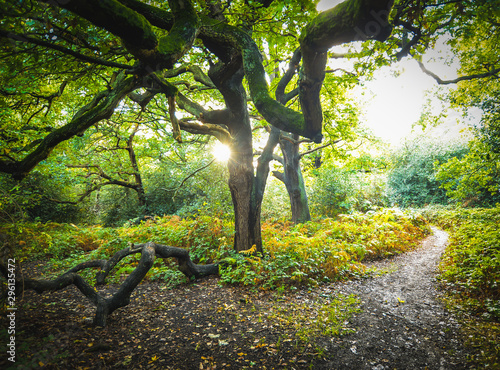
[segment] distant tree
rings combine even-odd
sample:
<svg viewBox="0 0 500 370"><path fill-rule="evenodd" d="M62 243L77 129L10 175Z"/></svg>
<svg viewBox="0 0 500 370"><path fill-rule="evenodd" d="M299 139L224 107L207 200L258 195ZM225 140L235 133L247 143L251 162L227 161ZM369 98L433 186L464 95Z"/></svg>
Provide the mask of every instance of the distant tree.
<svg viewBox="0 0 500 370"><path fill-rule="evenodd" d="M494 133L489 138L485 132L491 130L491 127L487 130L483 130L478 133L476 138L469 143L469 151L464 157L455 157L443 163L437 168L436 179L440 182L442 187L446 192L448 196L466 206L493 206L500 202L500 152L498 147L489 140L498 141L498 133Z"/></svg>
<svg viewBox="0 0 500 370"><path fill-rule="evenodd" d="M431 71L422 63L419 63L423 71L432 77L441 85L454 85L455 89L451 90L446 99L454 107L467 111L473 107L478 108L482 113L480 125L472 130L475 137L469 144L469 153L461 158L453 158L440 166L436 176L449 196L455 200L467 205L493 205L500 200L499 194L500 188L500 108L499 104L500 90L500 56L497 45L500 40L500 16L498 12L499 2L481 0L460 2L460 11L450 20L450 24L458 24L459 27L446 27L447 41L460 65L458 78L445 80Z"/></svg>
<svg viewBox="0 0 500 370"><path fill-rule="evenodd" d="M136 192L139 206L143 212L147 213L147 202L141 173L138 163L134 146L134 139L140 127L138 121L131 127L129 132L125 135L117 129L120 128L109 121L110 125L105 128L98 128L91 138L94 155L87 158L80 156L82 163L74 163L66 165L70 168L85 170L82 175L85 179L85 191L79 196L81 200L104 187L113 185L130 189ZM85 163L86 159L93 162ZM125 152L125 156L121 155Z"/></svg>

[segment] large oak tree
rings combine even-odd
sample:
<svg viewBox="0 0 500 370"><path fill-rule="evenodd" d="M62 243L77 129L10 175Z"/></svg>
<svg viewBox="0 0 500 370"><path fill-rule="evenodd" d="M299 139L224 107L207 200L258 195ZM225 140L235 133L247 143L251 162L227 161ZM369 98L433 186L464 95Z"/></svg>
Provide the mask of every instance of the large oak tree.
<svg viewBox="0 0 500 370"><path fill-rule="evenodd" d="M387 19L393 1L350 0L313 18L311 4L306 2L285 6L268 1L244 2L193 2L185 0L149 3L134 0L76 1L61 0L57 1L2 1L4 12L0 29L5 65L2 72L5 83L2 92L4 131L1 139L6 145L1 154L0 170L20 179L46 158L61 143L83 133L90 127L111 117L129 99L145 110L154 99L161 99L168 108L168 120L176 139L181 140L180 129L196 133L211 133L230 145L233 154L229 163L229 183L235 211L235 250L248 250L254 245L261 251L260 222L260 205L267 175L270 150L265 150L255 174L253 166L252 136L248 103L249 98L261 117L275 128L319 142L322 138L322 116L320 94L330 47L369 37L384 39L389 35ZM298 88L301 111L290 109L271 96L258 43L252 36L252 31L272 10L276 14L291 12L305 20L307 11L312 20L301 29L295 44L300 77ZM225 106L210 109L195 99L205 89L220 94ZM187 96L178 86L179 76L186 76L199 84L198 95ZM298 21L287 26L302 27Z"/></svg>

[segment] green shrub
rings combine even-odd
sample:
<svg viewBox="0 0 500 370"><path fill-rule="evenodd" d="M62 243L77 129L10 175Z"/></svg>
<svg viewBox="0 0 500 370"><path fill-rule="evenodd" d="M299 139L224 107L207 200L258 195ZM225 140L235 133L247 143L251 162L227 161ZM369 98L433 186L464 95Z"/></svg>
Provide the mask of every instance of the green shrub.
<svg viewBox="0 0 500 370"><path fill-rule="evenodd" d="M463 145L429 141L422 138L417 138L407 142L398 150L392 155L392 168L389 173L387 182L389 199L392 204L396 204L402 207L418 207L430 204L446 204L450 201L446 190L442 188L443 182L437 179L435 165L445 162L454 157L461 158L467 152L467 148Z"/></svg>
<svg viewBox="0 0 500 370"><path fill-rule="evenodd" d="M500 230L498 226L500 222L500 205L492 209L467 209L445 210L426 212L428 217L447 229L451 231L451 236L440 266L440 279L446 285L448 292L458 298L475 312L482 313L488 317L500 322Z"/></svg>
<svg viewBox="0 0 500 370"><path fill-rule="evenodd" d="M354 209L356 204L356 194L358 194L356 176L354 172L332 167L323 166L317 171L317 176L310 192L311 206L315 214L320 214L329 217L333 217L343 213L348 213Z"/></svg>
<svg viewBox="0 0 500 370"><path fill-rule="evenodd" d="M33 171L21 182L11 179L7 174L0 174L0 222L14 222L19 220L23 220L47 222L51 221L56 222L75 222L79 216L79 208L75 205L62 202L69 200L68 193L68 185L69 179L57 172L48 174L41 171Z"/></svg>

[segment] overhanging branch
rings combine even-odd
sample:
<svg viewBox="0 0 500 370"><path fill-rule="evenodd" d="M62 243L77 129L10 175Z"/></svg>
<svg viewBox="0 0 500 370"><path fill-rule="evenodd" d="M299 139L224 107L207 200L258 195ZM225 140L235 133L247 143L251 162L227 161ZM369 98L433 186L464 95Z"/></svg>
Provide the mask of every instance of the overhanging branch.
<svg viewBox="0 0 500 370"><path fill-rule="evenodd" d="M85 55L70 49L68 49L56 44L28 36L29 35L19 34L0 29L0 37L7 38L15 41L29 43L36 45L45 47L62 53L68 55L75 57L75 58L89 63L101 65L116 68L128 70L134 68L126 64L119 63Z"/></svg>
<svg viewBox="0 0 500 370"><path fill-rule="evenodd" d="M128 77L122 72L117 78L112 89L99 92L90 103L81 108L73 117L69 123L53 131L46 136L35 149L23 159L18 161L0 160L0 172L12 174L14 178L21 179L40 162L48 157L51 152L58 144L71 138L76 135L81 135L90 127L101 120L110 118L118 104L127 94L137 87L137 83L133 77Z"/></svg>
<svg viewBox="0 0 500 370"><path fill-rule="evenodd" d="M461 76L451 80L443 80L436 74L427 69L421 61L417 61L422 71L426 74L432 77L437 83L442 85L453 84L457 84L458 82L478 79L490 77L498 77L498 73L500 72L500 68L496 68L484 73L473 74L465 76Z"/></svg>

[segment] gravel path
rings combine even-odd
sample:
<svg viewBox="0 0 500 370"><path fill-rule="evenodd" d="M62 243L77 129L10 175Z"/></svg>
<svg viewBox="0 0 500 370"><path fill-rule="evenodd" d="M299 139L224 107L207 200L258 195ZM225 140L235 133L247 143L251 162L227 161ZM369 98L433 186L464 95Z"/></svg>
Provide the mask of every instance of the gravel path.
<svg viewBox="0 0 500 370"><path fill-rule="evenodd" d="M374 263L376 267L393 271L372 279L348 282L337 287L340 293L357 295L362 301L362 312L352 319L351 325L358 328L357 332L334 342L330 346L329 351L337 360L325 364L320 368L329 369L466 369L474 368L466 362L467 351L462 342L458 324L452 314L446 310L438 299L439 293L436 289L435 276L440 257L446 246L449 234L433 227L433 234L424 240L422 247L415 251L398 256L393 259Z"/></svg>

